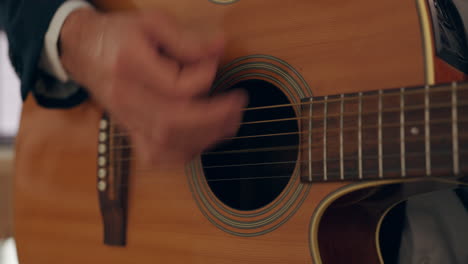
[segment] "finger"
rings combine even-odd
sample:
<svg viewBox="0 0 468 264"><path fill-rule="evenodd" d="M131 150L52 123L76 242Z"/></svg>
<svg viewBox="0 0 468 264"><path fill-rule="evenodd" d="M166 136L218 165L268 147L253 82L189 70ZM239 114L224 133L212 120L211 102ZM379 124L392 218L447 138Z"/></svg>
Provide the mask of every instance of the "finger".
<svg viewBox="0 0 468 264"><path fill-rule="evenodd" d="M135 75L142 79L145 86L150 87L161 95L172 98L179 97L192 98L198 96L207 95L215 78L217 70L219 58L217 57L206 58L194 63L191 63L180 66L177 62L161 54L156 54L153 62L158 66L158 69L163 69L159 72L151 72L158 70L154 67L134 68L133 73Z"/></svg>
<svg viewBox="0 0 468 264"><path fill-rule="evenodd" d="M189 162L193 157L222 140L225 137L234 133L238 128L242 115L242 108L246 103L245 93L240 92L234 92L229 94L208 99L192 101L191 103L182 103L174 100L170 103L161 101L157 104L163 108L159 109L167 114L163 115L154 114L149 111L140 115L154 119L149 122L145 122L147 126L154 127L150 134L139 131L133 131L135 135L141 135L141 137L137 137L135 142L140 154L147 164L150 162L179 164Z"/></svg>
<svg viewBox="0 0 468 264"><path fill-rule="evenodd" d="M175 89L172 91L174 95L178 96L193 97L198 96L207 95L211 87L215 77L218 65L218 58L211 58L203 59L195 63L183 65L179 74L176 82Z"/></svg>
<svg viewBox="0 0 468 264"><path fill-rule="evenodd" d="M178 144L185 144L184 148L192 150L191 153L196 152L200 152L215 144L236 132L239 126L242 116L242 109L246 104L247 99L245 93L240 91L236 91L228 94L208 99L198 101L191 104L189 112L175 111L173 116L175 121L179 124L179 129L175 130L180 132L175 134L185 134L179 140ZM181 139L186 141L181 143Z"/></svg>
<svg viewBox="0 0 468 264"><path fill-rule="evenodd" d="M133 51L132 53L127 52L126 57L127 55L128 59L123 58L121 63L125 64L124 69L122 74L127 74L128 77L137 83L155 90L167 90L171 87L174 87L179 74L180 68L179 64L175 61L168 58L162 55L146 40L143 38L134 42Z"/></svg>
<svg viewBox="0 0 468 264"><path fill-rule="evenodd" d="M155 43L169 56L184 63L192 63L204 57L217 55L222 53L225 44L224 35L218 32L212 34L214 35L209 38L204 38L192 31L182 30L180 28L174 20L167 16L159 13L151 13L144 16L143 23L145 29L151 39Z"/></svg>

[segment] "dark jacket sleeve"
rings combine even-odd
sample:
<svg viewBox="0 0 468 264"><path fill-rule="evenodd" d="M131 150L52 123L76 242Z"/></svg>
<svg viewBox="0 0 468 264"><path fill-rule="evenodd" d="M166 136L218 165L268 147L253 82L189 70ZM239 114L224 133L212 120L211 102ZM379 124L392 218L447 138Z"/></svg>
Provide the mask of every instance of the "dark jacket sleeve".
<svg viewBox="0 0 468 264"><path fill-rule="evenodd" d="M43 48L44 38L50 23L56 11L65 0L0 0L0 27L6 31L9 42L9 55L12 63L21 81L21 90L22 98L26 99L29 93L33 94L40 105L53 108L63 108L75 106L87 98L87 93L74 82L62 83L55 78L38 68L40 58ZM52 89L56 91L65 86L76 86L75 92L63 97L58 96L54 97L47 96L47 90Z"/></svg>

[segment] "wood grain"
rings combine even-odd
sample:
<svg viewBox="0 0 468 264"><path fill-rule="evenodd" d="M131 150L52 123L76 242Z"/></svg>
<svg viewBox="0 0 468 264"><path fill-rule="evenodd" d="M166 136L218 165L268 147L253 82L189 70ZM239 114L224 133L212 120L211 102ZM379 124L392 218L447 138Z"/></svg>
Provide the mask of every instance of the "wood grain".
<svg viewBox="0 0 468 264"><path fill-rule="evenodd" d="M227 263L313 263L311 249L317 246L311 236L311 220L323 199L350 183L328 183L312 185L309 195L294 216L278 229L265 235L250 238L231 235L220 230L207 220L194 201L183 166L167 171L155 169L146 173L138 172L138 164L132 164L129 189L127 246L123 248L110 247L103 245L103 231L96 189L96 164L98 125L102 110L91 101L70 110L48 110L40 108L30 96L25 104L17 146L15 193L16 234L21 264L60 263L198 263L202 264ZM103 0L96 1L101 8L108 10L137 8L141 9L156 8L172 15L182 25L188 25L199 31L210 31L219 28L226 32L228 44L222 65L236 58L254 54L266 54L280 58L293 66L305 79L311 87L314 95L322 95L419 85L424 83L424 63L420 28L416 6L413 1L371 0L340 1L336 0L297 0L287 3L283 0L241 0L233 5L217 5L207 1L182 0L178 1L146 0ZM328 237L328 244L337 241L336 237Z"/></svg>
<svg viewBox="0 0 468 264"><path fill-rule="evenodd" d="M147 0L116 1L112 0L99 0L94 2L106 10L129 8L150 9L159 9L175 17L183 27L188 25L195 30L201 31L216 28L226 32L227 44L224 64L235 58L253 54L266 54L280 58L288 62L302 74L313 90L315 96L335 94L341 92L351 92L400 87L424 83L424 65L420 28L416 6L412 0L401 3L387 0L383 1L357 0L351 1L321 0L317 1L297 0L288 4L281 0L262 0L240 1L232 5L219 5L206 1L181 0L177 1Z"/></svg>

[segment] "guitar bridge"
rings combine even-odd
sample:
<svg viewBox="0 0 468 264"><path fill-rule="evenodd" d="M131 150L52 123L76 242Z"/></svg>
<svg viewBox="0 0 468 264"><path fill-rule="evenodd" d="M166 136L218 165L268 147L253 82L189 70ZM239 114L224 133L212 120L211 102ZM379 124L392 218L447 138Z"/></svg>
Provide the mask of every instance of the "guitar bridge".
<svg viewBox="0 0 468 264"><path fill-rule="evenodd" d="M97 186L100 209L103 221L104 244L111 246L126 246L127 219L128 181L129 170L130 166L130 151L129 140L123 131L116 126L112 126L110 119L105 114L100 123L100 127L98 149L98 157Z"/></svg>

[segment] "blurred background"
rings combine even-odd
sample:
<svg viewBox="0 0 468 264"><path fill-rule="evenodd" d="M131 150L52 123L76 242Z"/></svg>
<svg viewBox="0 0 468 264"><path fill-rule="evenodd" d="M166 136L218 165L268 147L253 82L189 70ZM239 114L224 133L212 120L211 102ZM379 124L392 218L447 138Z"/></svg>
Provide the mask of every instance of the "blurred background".
<svg viewBox="0 0 468 264"><path fill-rule="evenodd" d="M13 173L14 139L18 129L21 106L21 101L19 89L19 82L14 72L8 59L8 49L6 35L0 30L0 264L18 264L13 236L12 205L12 183Z"/></svg>

